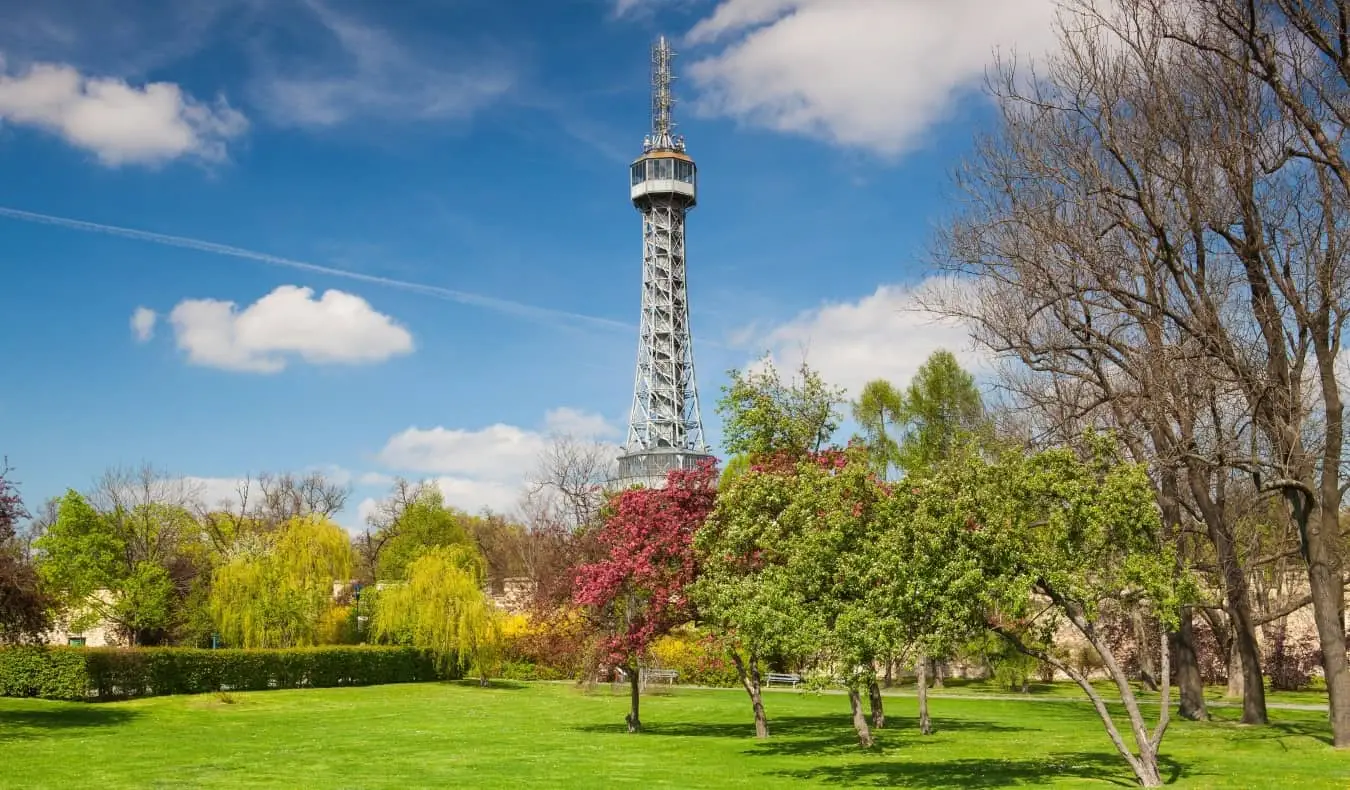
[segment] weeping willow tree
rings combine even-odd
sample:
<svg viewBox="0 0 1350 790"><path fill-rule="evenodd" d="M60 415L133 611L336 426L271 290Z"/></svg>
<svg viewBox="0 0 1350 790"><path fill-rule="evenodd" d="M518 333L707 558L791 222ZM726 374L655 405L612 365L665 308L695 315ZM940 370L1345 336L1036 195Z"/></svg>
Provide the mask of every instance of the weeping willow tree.
<svg viewBox="0 0 1350 790"><path fill-rule="evenodd" d="M447 669L454 665L463 670L476 670L484 686L499 653L502 636L502 615L483 589L485 570L481 555L472 548L460 545L430 547L407 566L406 579L377 591L371 631L376 640L416 645L434 650Z"/></svg>
<svg viewBox="0 0 1350 790"><path fill-rule="evenodd" d="M354 558L349 538L345 530L322 517L313 515L295 518L286 523L273 540L256 554L238 557L216 570L209 599L211 616L223 640L229 645L248 648L276 648L318 644L324 618L334 606L333 585L335 581L345 582L350 577Z"/></svg>

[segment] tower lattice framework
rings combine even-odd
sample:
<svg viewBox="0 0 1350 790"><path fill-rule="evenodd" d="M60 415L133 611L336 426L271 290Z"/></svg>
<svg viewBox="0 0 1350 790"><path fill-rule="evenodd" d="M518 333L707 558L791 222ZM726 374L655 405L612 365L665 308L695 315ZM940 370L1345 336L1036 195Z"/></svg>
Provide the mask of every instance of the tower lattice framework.
<svg viewBox="0 0 1350 790"><path fill-rule="evenodd" d="M703 432L694 363L686 271L685 230L687 212L695 206L697 197L697 167L686 151L683 138L674 134L672 79L673 52L663 36L652 49L652 131L644 140L644 153L631 167L631 199L643 218L643 269L638 349L634 390L625 453L618 461L621 480L660 486L670 468L691 468L709 455Z"/></svg>

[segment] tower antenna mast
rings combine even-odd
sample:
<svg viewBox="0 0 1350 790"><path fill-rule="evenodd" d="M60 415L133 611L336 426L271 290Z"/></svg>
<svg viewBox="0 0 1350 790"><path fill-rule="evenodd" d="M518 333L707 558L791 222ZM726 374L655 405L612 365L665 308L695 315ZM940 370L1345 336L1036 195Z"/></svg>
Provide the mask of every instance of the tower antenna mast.
<svg viewBox="0 0 1350 790"><path fill-rule="evenodd" d="M685 147L683 138L674 135L675 124L673 114L675 101L672 89L672 83L675 78L673 72L673 61L677 53L670 46L666 38L662 35L652 49L651 64L651 80L652 84L651 99L652 125L651 135L644 145L644 152L655 150L665 150L684 151Z"/></svg>

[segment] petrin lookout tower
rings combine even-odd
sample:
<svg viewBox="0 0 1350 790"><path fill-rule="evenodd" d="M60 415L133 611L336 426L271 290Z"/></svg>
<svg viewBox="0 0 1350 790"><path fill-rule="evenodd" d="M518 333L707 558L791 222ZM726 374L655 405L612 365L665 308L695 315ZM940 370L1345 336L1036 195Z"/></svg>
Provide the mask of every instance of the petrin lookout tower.
<svg viewBox="0 0 1350 790"><path fill-rule="evenodd" d="M672 83L672 50L663 36L652 48L652 129L643 142L643 155L631 165L631 199L643 218L643 268L641 310L634 393L624 454L618 460L619 483L625 486L640 483L652 488L663 485L669 469L693 468L710 455L704 441L695 374L689 317L685 251L685 221L687 212L697 204L697 170L693 159L687 154L683 137L674 134Z"/></svg>

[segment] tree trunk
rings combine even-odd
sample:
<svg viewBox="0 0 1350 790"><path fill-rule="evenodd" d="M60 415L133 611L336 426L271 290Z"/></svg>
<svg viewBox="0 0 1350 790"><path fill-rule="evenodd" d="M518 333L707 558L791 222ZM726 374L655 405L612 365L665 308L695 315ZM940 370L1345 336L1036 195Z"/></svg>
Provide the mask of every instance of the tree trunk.
<svg viewBox="0 0 1350 790"><path fill-rule="evenodd" d="M640 694L639 680L640 676L637 666L624 667L629 677L630 693L630 711L626 718L628 733L637 733L641 731L641 724L639 716Z"/></svg>
<svg viewBox="0 0 1350 790"><path fill-rule="evenodd" d="M1240 664L1243 707L1242 724L1268 724L1260 655L1251 609L1248 579L1233 539L1224 503L1223 488L1218 488L1218 495L1212 498L1209 481L1197 462L1188 461L1188 477L1194 500L1201 513L1219 565L1235 647ZM1234 672L1229 672L1229 692L1234 691Z"/></svg>
<svg viewBox="0 0 1350 790"><path fill-rule="evenodd" d="M875 743L870 731L867 720L862 709L860 694L856 686L851 685L848 690L848 694L852 713L853 722L861 748L870 748Z"/></svg>
<svg viewBox="0 0 1350 790"><path fill-rule="evenodd" d="M1322 663L1329 697L1329 716L1333 731L1333 744L1337 749L1350 748L1350 666L1347 662L1344 617L1344 591L1341 578L1340 561L1335 544L1339 531L1339 480L1334 471L1324 470L1321 485L1321 518L1311 518L1311 501L1304 505L1299 492L1289 491L1286 496L1295 520L1304 536L1303 545L1308 572L1315 621L1322 653ZM1334 440L1337 445L1336 459L1340 457L1340 438L1338 434ZM1337 399L1336 422L1340 422L1342 417ZM1328 428L1328 442L1333 440Z"/></svg>
<svg viewBox="0 0 1350 790"><path fill-rule="evenodd" d="M918 694L919 722L919 730L922 735L932 735L932 730L928 706L927 683L927 674L928 660L926 654L920 654L916 663L916 679Z"/></svg>
<svg viewBox="0 0 1350 790"><path fill-rule="evenodd" d="M1131 607L1129 615L1137 649L1141 684L1145 689L1156 692L1158 688L1157 673L1154 664L1152 652L1150 648L1143 616L1137 607Z"/></svg>
<svg viewBox="0 0 1350 790"><path fill-rule="evenodd" d="M884 702L882 697L881 690L875 678L869 680L869 698L872 728L881 729L885 727L885 721Z"/></svg>
<svg viewBox="0 0 1350 790"><path fill-rule="evenodd" d="M885 662L884 686L887 688L891 688L894 683L894 667L895 661L893 656L888 655Z"/></svg>
<svg viewBox="0 0 1350 790"><path fill-rule="evenodd" d="M769 737L769 731L762 699L760 674L757 655L751 652L748 670L745 662L736 651L732 651L733 662L737 670L739 678L751 701L757 739L764 739Z"/></svg>
<svg viewBox="0 0 1350 790"><path fill-rule="evenodd" d="M933 688L939 690L944 688L944 662L939 659L933 659L932 664Z"/></svg>
<svg viewBox="0 0 1350 790"><path fill-rule="evenodd" d="M1189 607L1182 607L1180 614L1178 631L1169 635L1176 666L1176 679L1180 694L1179 716L1191 720L1208 720L1208 715L1204 695L1203 679L1200 672L1194 645L1193 622L1193 610Z"/></svg>
<svg viewBox="0 0 1350 790"><path fill-rule="evenodd" d="M1244 698L1245 678L1242 662L1242 656L1235 638L1230 643L1227 665L1227 685L1225 696L1231 698Z"/></svg>

